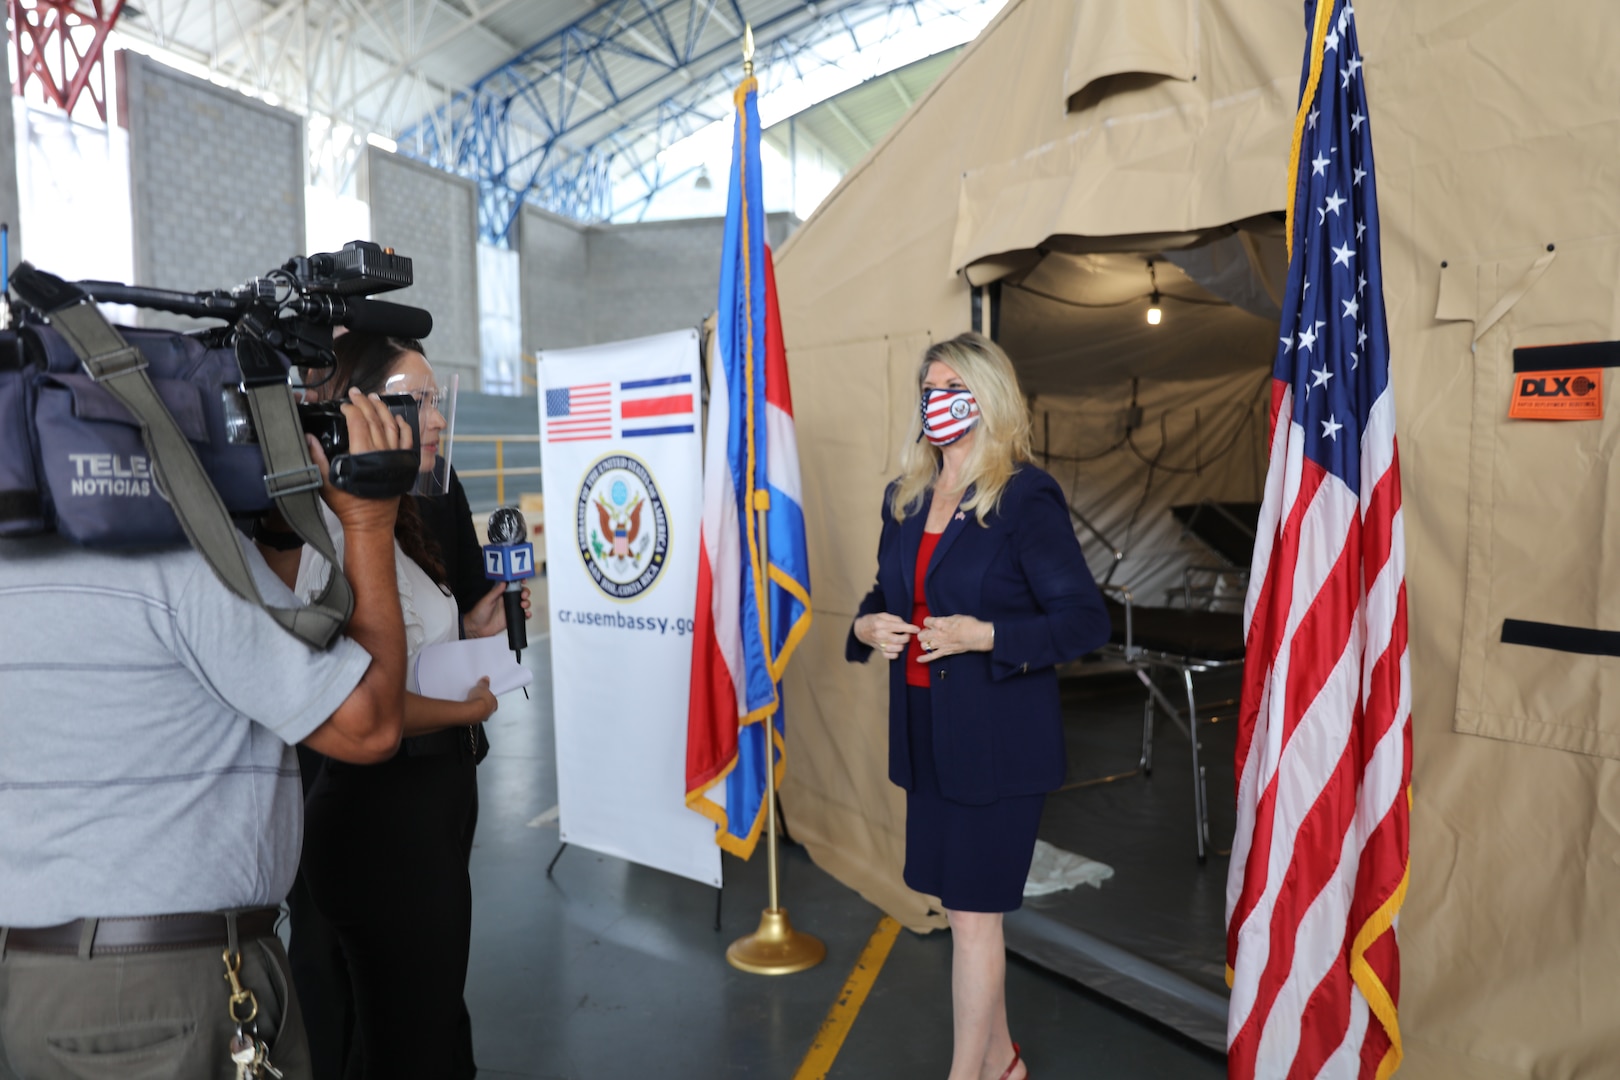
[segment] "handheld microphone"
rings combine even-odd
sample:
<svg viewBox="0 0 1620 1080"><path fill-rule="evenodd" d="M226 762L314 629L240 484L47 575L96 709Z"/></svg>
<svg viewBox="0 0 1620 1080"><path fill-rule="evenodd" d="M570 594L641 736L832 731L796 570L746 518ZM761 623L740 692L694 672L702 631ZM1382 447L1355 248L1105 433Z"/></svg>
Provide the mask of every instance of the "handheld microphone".
<svg viewBox="0 0 1620 1080"><path fill-rule="evenodd" d="M522 605L522 580L535 576L533 545L527 540L528 530L524 518L518 510L508 507L495 509L488 520L488 542L483 549L486 579L505 582L504 604L509 645L520 661L522 650L527 647L526 630Z"/></svg>

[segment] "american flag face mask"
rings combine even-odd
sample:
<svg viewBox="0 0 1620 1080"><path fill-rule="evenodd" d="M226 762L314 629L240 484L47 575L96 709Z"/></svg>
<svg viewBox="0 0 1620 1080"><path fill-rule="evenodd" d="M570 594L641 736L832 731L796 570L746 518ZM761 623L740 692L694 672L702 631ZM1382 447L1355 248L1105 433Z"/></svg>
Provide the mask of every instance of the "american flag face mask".
<svg viewBox="0 0 1620 1080"><path fill-rule="evenodd" d="M943 447L960 440L978 423L981 415L976 401L970 390L963 389L924 388L921 399L922 431L933 445Z"/></svg>

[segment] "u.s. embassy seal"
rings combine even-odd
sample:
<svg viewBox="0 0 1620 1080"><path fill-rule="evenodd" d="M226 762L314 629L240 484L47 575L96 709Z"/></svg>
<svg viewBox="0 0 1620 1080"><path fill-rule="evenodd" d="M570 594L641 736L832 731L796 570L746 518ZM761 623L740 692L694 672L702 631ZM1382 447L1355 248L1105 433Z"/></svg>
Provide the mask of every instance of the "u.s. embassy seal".
<svg viewBox="0 0 1620 1080"><path fill-rule="evenodd" d="M576 514L576 538L583 564L598 588L610 598L629 601L652 587L667 562L669 529L666 511L651 473L641 460L628 454L614 452L596 461L586 473L579 491Z"/></svg>

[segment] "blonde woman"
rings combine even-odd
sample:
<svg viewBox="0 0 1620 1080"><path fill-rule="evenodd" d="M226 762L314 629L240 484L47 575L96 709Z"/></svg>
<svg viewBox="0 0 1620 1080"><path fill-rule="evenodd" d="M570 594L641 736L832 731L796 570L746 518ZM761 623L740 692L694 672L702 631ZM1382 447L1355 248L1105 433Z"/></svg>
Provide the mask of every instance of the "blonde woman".
<svg viewBox="0 0 1620 1080"><path fill-rule="evenodd" d="M1062 785L1066 763L1056 665L1092 651L1109 637L1109 618L1071 527L1066 499L1051 476L1031 463L1029 419L1011 362L997 344L970 332L930 347L918 372L919 409L898 477L885 492L876 584L859 608L845 653L850 661L865 662L875 650L890 662L889 779L907 791L905 880L912 889L941 898L953 932L954 1049L950 1080L1017 1080L1028 1075L1005 1017L1003 914L1020 906L1046 793Z"/></svg>

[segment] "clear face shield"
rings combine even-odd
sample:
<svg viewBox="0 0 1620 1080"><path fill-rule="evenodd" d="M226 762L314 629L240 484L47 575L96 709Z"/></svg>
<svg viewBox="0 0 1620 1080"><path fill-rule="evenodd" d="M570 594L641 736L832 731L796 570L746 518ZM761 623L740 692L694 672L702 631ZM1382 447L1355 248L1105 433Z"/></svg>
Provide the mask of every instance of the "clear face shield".
<svg viewBox="0 0 1620 1080"><path fill-rule="evenodd" d="M448 490L459 376L453 373L444 382L438 382L430 375L398 374L387 378L382 393L387 394L408 394L416 400L418 409L419 448L421 459L417 483L411 494L427 496L446 494Z"/></svg>

